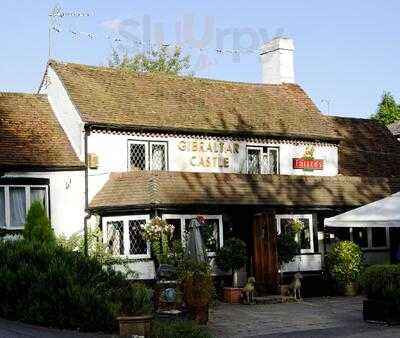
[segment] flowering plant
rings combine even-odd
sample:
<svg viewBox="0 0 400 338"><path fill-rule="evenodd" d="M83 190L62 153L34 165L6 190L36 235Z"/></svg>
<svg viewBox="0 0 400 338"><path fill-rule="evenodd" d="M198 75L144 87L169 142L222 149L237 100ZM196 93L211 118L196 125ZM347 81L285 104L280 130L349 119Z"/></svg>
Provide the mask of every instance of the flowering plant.
<svg viewBox="0 0 400 338"><path fill-rule="evenodd" d="M159 263L161 264L168 261L169 253L169 243L172 237L174 230L174 226L170 224L158 217L155 217L149 221L149 222L142 226L143 234L144 239L151 242L152 250L154 255Z"/></svg>

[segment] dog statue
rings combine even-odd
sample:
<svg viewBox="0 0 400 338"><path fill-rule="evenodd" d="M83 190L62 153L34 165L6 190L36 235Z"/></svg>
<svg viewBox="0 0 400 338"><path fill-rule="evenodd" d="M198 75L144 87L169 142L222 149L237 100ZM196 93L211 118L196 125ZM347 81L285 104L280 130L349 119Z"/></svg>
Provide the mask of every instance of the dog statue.
<svg viewBox="0 0 400 338"><path fill-rule="evenodd" d="M301 273L300 272L296 272L298 273L294 274L294 278L291 284L288 285L289 293L298 301L302 300L301 295L301 280L303 277Z"/></svg>
<svg viewBox="0 0 400 338"><path fill-rule="evenodd" d="M253 277L249 277L247 282L245 286L243 287L242 291L243 303L246 304L253 304L254 302L254 292L255 288L254 286L255 282L255 278Z"/></svg>

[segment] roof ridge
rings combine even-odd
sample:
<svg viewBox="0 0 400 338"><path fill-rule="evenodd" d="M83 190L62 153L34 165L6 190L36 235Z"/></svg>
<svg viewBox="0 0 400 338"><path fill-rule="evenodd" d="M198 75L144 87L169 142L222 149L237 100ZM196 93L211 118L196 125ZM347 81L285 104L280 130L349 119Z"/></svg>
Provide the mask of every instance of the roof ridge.
<svg viewBox="0 0 400 338"><path fill-rule="evenodd" d="M340 116L334 115L323 115L329 118L335 119L350 120L354 121L355 120L368 121L377 122L379 122L371 118L355 117Z"/></svg>
<svg viewBox="0 0 400 338"><path fill-rule="evenodd" d="M13 96L22 97L47 97L47 95L45 94L30 93L20 92L16 92L0 91L0 96L5 97L15 97Z"/></svg>
<svg viewBox="0 0 400 338"><path fill-rule="evenodd" d="M179 75L161 72L145 72L135 71L127 69L120 69L102 65L93 65L70 62L61 61L61 60L50 59L48 63L50 65L73 66L84 67L89 69L98 70L136 74L141 76L158 77L156 76L168 77L176 79L176 78L184 80L195 81L202 81L220 83L240 85L254 86L267 87L293 87L302 88L299 84L295 83L269 84L253 82L235 81L226 80L201 77L197 77L189 75Z"/></svg>

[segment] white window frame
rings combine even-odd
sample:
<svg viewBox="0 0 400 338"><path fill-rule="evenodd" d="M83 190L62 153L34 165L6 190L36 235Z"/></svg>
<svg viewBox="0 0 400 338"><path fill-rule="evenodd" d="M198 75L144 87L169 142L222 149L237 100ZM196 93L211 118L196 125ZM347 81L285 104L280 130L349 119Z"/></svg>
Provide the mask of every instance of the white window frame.
<svg viewBox="0 0 400 338"><path fill-rule="evenodd" d="M162 141L142 140L128 140L128 147L127 158L128 170L132 170L131 159L130 161L131 149L131 145L134 144L141 144L145 146L145 169L143 170L153 170L152 167L153 167L151 158L152 154L151 152L152 150L152 145L163 145L165 148L165 171L168 171L168 141Z"/></svg>
<svg viewBox="0 0 400 338"><path fill-rule="evenodd" d="M372 228L374 227L359 227L357 228L362 228L367 230L367 236L368 246L366 247L361 247L362 250L371 250L369 251L378 250L386 250L390 249L390 237L389 228L387 227L383 228L386 230L386 244L385 246L377 247L373 247L372 244ZM356 228L351 228L353 227L349 228L350 236L350 240L354 242L353 239L353 229L358 229Z"/></svg>
<svg viewBox="0 0 400 338"><path fill-rule="evenodd" d="M147 241L147 247L146 254L139 254L135 255L129 254L130 250L129 231L129 221L145 220L147 224L150 219L150 215L133 215L129 216L107 216L102 218L103 239L103 243L107 245L108 241L108 236L109 230L108 232L107 222L115 222L122 221L123 225L124 247L124 254L114 255L117 257L135 259L150 259L151 257L150 243L151 242Z"/></svg>
<svg viewBox="0 0 400 338"><path fill-rule="evenodd" d="M310 243L310 249L301 249L300 252L302 254L310 253L314 253L314 242L313 221L313 215L311 214L280 214L276 216L277 231L279 235L281 232L281 220L284 219L308 219L309 223ZM297 243L299 240L298 234L296 238Z"/></svg>
<svg viewBox="0 0 400 338"><path fill-rule="evenodd" d="M162 217L163 220L174 219L178 219L180 220L181 234L181 241L183 246L185 247L186 245L185 230L185 221L189 219L190 220L196 218L200 216L206 219L218 220L219 242L217 245L220 249L223 245L223 224L222 215L206 215L200 214L202 215L196 214L198 215L192 214L163 214ZM211 252L207 251L207 256L210 257L214 257L216 254L216 252Z"/></svg>
<svg viewBox="0 0 400 338"><path fill-rule="evenodd" d="M246 146L246 171L249 175L249 160L248 151L251 150L257 150L259 153L259 158L260 172L257 174L269 174L266 169L264 165L264 161L263 160L265 155L267 155L268 159L268 163L270 159L270 153L272 150L277 152L277 170L276 174L270 174L272 175L276 175L280 173L280 164L279 157L280 151L279 147L275 147L266 145L252 145L250 146ZM269 168L269 163L267 167Z"/></svg>
<svg viewBox="0 0 400 338"><path fill-rule="evenodd" d="M246 165L247 173L250 174L249 169L249 150L257 150L259 154L258 157L259 164L260 170L260 172L256 174L261 174L262 170L262 147L251 146L247 146L246 149ZM253 174L255 173L250 173Z"/></svg>
<svg viewBox="0 0 400 338"><path fill-rule="evenodd" d="M149 161L149 166L150 170L155 170L153 169L152 152L152 146L155 145L160 145L164 146L164 151L165 165L164 163L165 169L163 170L167 171L168 167L168 143L165 141L150 141L148 146L149 156L148 155Z"/></svg>
<svg viewBox="0 0 400 338"><path fill-rule="evenodd" d="M49 209L49 202L48 185L31 185L9 184L6 185L0 185L0 188L4 188L5 210L5 226L0 225L0 229L13 230L23 230L25 225L17 226L18 227L11 226L10 198L10 194L9 192L10 188L24 188L25 190L26 216L28 214L31 204L31 188L40 188L45 189L45 208L48 218L50 214Z"/></svg>

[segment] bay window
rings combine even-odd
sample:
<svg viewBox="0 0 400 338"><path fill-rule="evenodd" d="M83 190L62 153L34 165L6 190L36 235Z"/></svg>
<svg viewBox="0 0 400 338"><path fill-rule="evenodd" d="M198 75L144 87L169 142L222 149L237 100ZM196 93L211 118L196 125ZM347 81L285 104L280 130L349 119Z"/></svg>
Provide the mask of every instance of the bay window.
<svg viewBox="0 0 400 338"><path fill-rule="evenodd" d="M151 141L137 141L131 140L128 144L128 165L130 170L167 170L167 142Z"/></svg>
<svg viewBox="0 0 400 338"><path fill-rule="evenodd" d="M202 236L204 243L207 252L209 257L215 256L216 250L223 246L223 228L222 215L200 215L204 220L204 224L200 228L200 232ZM198 217L198 215L189 215L169 214L165 214L161 217L168 222L167 223L175 225L174 238L181 240L183 245L185 246L187 241L187 236L189 229L190 222Z"/></svg>
<svg viewBox="0 0 400 338"><path fill-rule="evenodd" d="M294 220L298 220L303 224L303 228L301 230L296 236L296 240L300 245L300 253L313 253L314 251L313 227L312 220L312 214L302 214L294 215L288 214L290 215L276 215L277 225L277 233L285 232L285 229L290 226Z"/></svg>
<svg viewBox="0 0 400 338"><path fill-rule="evenodd" d="M103 242L107 245L108 249L113 255L136 259L150 258L150 243L143 238L143 231L142 227L150 220L149 215L134 215L132 216L125 216L115 217L117 216L104 217L102 222L103 226Z"/></svg>
<svg viewBox="0 0 400 338"><path fill-rule="evenodd" d="M275 147L267 147L251 146L247 146L247 174L279 174L279 149Z"/></svg>
<svg viewBox="0 0 400 338"><path fill-rule="evenodd" d="M0 185L0 228L15 230L22 230L26 221L26 216L30 206L35 201L40 201L49 216L48 205L48 186L24 185Z"/></svg>

